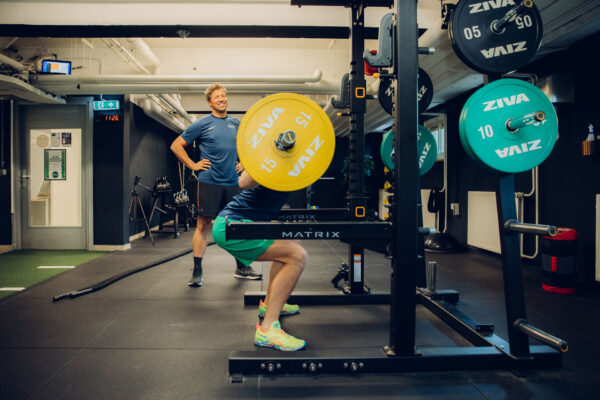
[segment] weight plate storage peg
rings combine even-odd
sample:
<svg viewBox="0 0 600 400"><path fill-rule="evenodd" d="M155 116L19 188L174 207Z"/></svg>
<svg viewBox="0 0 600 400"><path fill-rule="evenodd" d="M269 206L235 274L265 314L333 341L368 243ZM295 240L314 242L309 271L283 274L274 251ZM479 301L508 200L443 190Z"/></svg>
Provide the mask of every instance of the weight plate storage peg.
<svg viewBox="0 0 600 400"><path fill-rule="evenodd" d="M430 130L421 125L418 125L417 138L417 149L419 168L419 173L421 176L427 173L433 166L437 158L437 145L434 137ZM382 160L385 166L390 170L394 170L394 163L393 159L394 151L394 147L393 143L394 135L393 130L389 130L383 137L380 152Z"/></svg>
<svg viewBox="0 0 600 400"><path fill-rule="evenodd" d="M418 112L421 113L427 110L433 98L433 84L428 74L421 68L419 68L418 75L418 91L417 95L418 103ZM391 84L391 78L385 77L380 79L380 82L378 92L378 99L382 108L389 114L392 115L392 105L394 90Z"/></svg>
<svg viewBox="0 0 600 400"><path fill-rule="evenodd" d="M459 119L459 130L460 138L467 154L477 162L496 171L506 173L515 173L527 171L541 164L550 155L558 136L558 121L554 107L548 98L540 89L525 81L514 79L502 79L493 82L477 90L466 102Z"/></svg>
<svg viewBox="0 0 600 400"><path fill-rule="evenodd" d="M543 32L543 23L539 12L532 0L460 0L455 9L449 24L448 31L450 41L456 54L466 65L479 72L490 74L501 74L515 70L530 62L535 56L541 43Z"/></svg>
<svg viewBox="0 0 600 400"><path fill-rule="evenodd" d="M237 138L237 150L240 161L246 170L255 181L264 186L277 191L294 191L307 187L323 175L332 160L335 149L335 138L333 126L328 116L318 104L304 96L292 93L280 93L265 97L250 107L244 116L239 126Z"/></svg>

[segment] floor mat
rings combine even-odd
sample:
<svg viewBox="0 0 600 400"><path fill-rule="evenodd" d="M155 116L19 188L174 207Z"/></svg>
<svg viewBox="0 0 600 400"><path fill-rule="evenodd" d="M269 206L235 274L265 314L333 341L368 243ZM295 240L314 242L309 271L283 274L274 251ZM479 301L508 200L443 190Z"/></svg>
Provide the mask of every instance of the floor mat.
<svg viewBox="0 0 600 400"><path fill-rule="evenodd" d="M8 296L40 282L44 281L54 276L106 254L106 252L78 250L17 250L0 255L0 298Z"/></svg>

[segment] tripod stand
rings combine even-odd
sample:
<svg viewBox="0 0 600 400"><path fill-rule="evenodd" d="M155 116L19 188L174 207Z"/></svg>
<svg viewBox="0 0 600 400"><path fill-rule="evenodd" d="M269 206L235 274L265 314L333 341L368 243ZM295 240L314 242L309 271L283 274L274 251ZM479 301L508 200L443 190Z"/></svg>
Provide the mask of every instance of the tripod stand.
<svg viewBox="0 0 600 400"><path fill-rule="evenodd" d="M134 180L134 184L131 193L131 198L129 208L129 219L131 222L135 222L139 220L137 217L137 210L138 206L141 211L146 227L148 234L151 240L154 247L155 243L149 226L148 220L146 217L139 195L136 190L137 185L139 184L148 190L151 190L142 184L140 184L141 176L136 176Z"/></svg>

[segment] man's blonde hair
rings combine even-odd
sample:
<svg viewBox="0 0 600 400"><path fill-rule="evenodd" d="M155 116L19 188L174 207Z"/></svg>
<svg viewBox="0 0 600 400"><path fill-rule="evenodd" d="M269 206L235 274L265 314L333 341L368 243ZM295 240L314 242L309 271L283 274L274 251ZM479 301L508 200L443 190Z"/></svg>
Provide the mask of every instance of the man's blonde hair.
<svg viewBox="0 0 600 400"><path fill-rule="evenodd" d="M226 88L219 83L214 83L206 89L205 94L205 95L207 102L210 102L212 94L215 90L222 89L224 90L226 95L227 95L227 91Z"/></svg>

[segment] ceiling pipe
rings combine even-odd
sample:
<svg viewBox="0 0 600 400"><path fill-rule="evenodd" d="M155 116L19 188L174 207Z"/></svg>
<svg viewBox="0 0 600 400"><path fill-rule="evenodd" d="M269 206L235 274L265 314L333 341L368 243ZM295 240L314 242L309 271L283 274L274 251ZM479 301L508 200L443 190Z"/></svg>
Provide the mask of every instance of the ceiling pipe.
<svg viewBox="0 0 600 400"><path fill-rule="evenodd" d="M330 94L339 91L337 85L322 81L322 72L316 69L312 75L239 75L235 76L215 75L202 76L194 75L173 75L169 76L151 75L112 75L38 76L37 84L58 93L73 94L95 94L99 93L124 94L142 94L153 93L158 95L191 124L196 118L187 113L179 101L169 94L174 92L181 93L203 93L209 85L216 81L239 83L237 84L227 84L228 93L260 93L267 94L275 92L288 91L307 94ZM278 86L272 85L259 85L260 82L282 84ZM111 41L110 45L113 49L117 48L118 42ZM142 68L137 59L134 63L138 70ZM306 86L292 85L288 83L309 84ZM252 82L256 85L242 84L246 82ZM313 82L322 82L317 85L312 85ZM64 88L65 84L72 87ZM128 61L134 61L127 56ZM122 51L117 52L122 55Z"/></svg>
<svg viewBox="0 0 600 400"><path fill-rule="evenodd" d="M114 38L110 38L108 39L102 39L106 45L114 51L138 73L143 73L147 75L152 75L153 73L147 68L133 55L131 51L124 46L120 41ZM142 39L136 38L127 39L135 50L143 55L146 59L150 60L151 68L156 71L160 68L160 62L148 46ZM99 74L94 76L100 76Z"/></svg>
<svg viewBox="0 0 600 400"><path fill-rule="evenodd" d="M180 103L180 102L173 98L171 95L167 94L159 94L158 96L162 99L174 109L184 118L190 123L194 122L195 118L188 114L184 109Z"/></svg>
<svg viewBox="0 0 600 400"><path fill-rule="evenodd" d="M167 114L157 106L154 102L149 99L137 99L133 102L141 107L145 114L149 117L153 119L172 130L178 134L185 130L185 125L180 122Z"/></svg>
<svg viewBox="0 0 600 400"><path fill-rule="evenodd" d="M158 73L160 66L160 61L153 52L147 44L140 38L127 38L126 40L130 43L134 50L142 55L150 64L151 69L154 74Z"/></svg>
<svg viewBox="0 0 600 400"><path fill-rule="evenodd" d="M67 82L76 83L119 84L169 84L174 83L197 84L218 82L225 83L313 83L321 81L322 77L322 71L316 69L312 75L73 75L69 76L65 75L48 75L38 76L38 82L43 83L63 83Z"/></svg>
<svg viewBox="0 0 600 400"><path fill-rule="evenodd" d="M19 62L1 53L0 54L0 64L5 64L9 65L13 68L20 72L24 71L26 70L26 66Z"/></svg>
<svg viewBox="0 0 600 400"><path fill-rule="evenodd" d="M138 73L144 73L149 75L152 73L138 61L118 40L114 38L107 39L102 39L106 45L114 51L127 63Z"/></svg>
<svg viewBox="0 0 600 400"><path fill-rule="evenodd" d="M162 98L155 94L146 94L146 97L150 99L158 108L157 110L159 109L168 114L169 117L180 117L176 113L174 109L164 100Z"/></svg>
<svg viewBox="0 0 600 400"><path fill-rule="evenodd" d="M210 84L161 84L157 85L147 84L84 84L70 83L66 85L42 84L38 81L35 86L49 90L56 94L67 95L104 94L145 94L149 93L160 94L180 93L184 94L197 93L203 93ZM316 84L231 84L225 85L229 94L241 93L262 94L267 94L283 92L293 92L301 94L325 94L332 95L339 92L340 88L340 84L336 82L322 81Z"/></svg>
<svg viewBox="0 0 600 400"><path fill-rule="evenodd" d="M4 43L3 48L4 50L9 48L18 38L19 37L13 37L11 38L7 38L6 42Z"/></svg>
<svg viewBox="0 0 600 400"><path fill-rule="evenodd" d="M175 110L171 104L170 104L164 99L160 95L152 94L146 94L147 98L151 100L154 106L154 110L158 112L160 111L169 120L173 119L179 121L179 123L186 127L190 124L189 120ZM186 113L191 119L192 117Z"/></svg>

